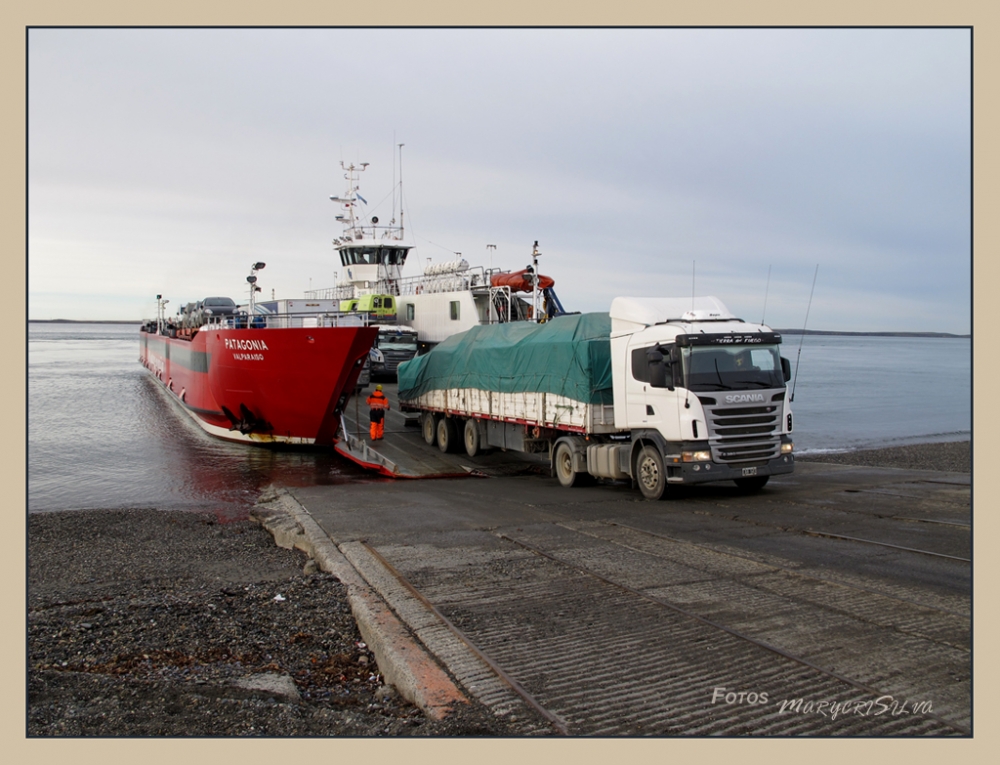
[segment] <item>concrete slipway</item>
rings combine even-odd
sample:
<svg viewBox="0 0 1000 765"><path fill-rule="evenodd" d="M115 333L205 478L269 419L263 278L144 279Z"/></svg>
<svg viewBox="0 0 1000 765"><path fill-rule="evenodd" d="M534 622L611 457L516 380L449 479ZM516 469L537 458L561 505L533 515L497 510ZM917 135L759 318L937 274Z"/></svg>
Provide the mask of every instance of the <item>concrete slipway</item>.
<svg viewBox="0 0 1000 765"><path fill-rule="evenodd" d="M540 463L500 452L484 458L434 454L394 406L379 451L416 454L437 472L479 477L275 489L261 499L256 512L280 544L300 546L349 586L355 616L388 682L435 717L473 697L520 723L529 734L610 735L962 735L971 732L971 519L969 475L804 463L751 496L725 484L683 489L661 502L646 502L624 482L563 490Z"/></svg>

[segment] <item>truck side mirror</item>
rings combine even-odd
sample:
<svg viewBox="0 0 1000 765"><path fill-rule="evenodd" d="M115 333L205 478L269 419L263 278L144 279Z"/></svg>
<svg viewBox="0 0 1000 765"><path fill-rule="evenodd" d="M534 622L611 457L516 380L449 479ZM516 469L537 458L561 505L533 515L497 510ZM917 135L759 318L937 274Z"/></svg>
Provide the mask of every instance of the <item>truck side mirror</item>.
<svg viewBox="0 0 1000 765"><path fill-rule="evenodd" d="M781 357L780 360L784 381L787 382L791 379L791 368L789 360L785 357Z"/></svg>
<svg viewBox="0 0 1000 765"><path fill-rule="evenodd" d="M655 388L665 388L669 390L674 390L673 386L668 383L667 374L670 362L665 360L663 355L659 350L651 349L646 354L649 365L650 379L650 385Z"/></svg>

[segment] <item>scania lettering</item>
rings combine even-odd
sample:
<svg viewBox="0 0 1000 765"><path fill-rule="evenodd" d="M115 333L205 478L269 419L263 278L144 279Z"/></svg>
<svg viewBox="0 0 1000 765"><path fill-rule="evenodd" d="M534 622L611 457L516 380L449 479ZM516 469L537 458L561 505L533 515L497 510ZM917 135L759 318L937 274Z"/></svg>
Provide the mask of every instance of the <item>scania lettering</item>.
<svg viewBox="0 0 1000 765"><path fill-rule="evenodd" d="M742 395L729 395L725 396L726 402L729 403L763 402L765 400L763 394L746 394Z"/></svg>
<svg viewBox="0 0 1000 765"><path fill-rule="evenodd" d="M428 353L399 366L399 396L402 409L420 412L424 440L447 452L464 446L470 457L491 448L548 453L553 474L566 487L578 485L584 477L631 480L649 500L663 498L669 486L731 480L744 490L760 490L772 476L794 471L791 412L785 386L791 376L789 361L780 355L781 335L762 324L750 324L734 316L715 296L691 298L615 298L609 313L560 316L535 326L480 326L445 341Z"/></svg>

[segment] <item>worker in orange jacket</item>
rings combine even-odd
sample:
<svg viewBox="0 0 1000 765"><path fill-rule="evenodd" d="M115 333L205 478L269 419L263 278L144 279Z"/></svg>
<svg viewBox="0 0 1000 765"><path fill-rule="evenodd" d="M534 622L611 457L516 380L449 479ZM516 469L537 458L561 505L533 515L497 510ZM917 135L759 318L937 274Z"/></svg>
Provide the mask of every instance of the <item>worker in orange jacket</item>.
<svg viewBox="0 0 1000 765"><path fill-rule="evenodd" d="M382 385L378 384L372 394L365 400L370 408L370 437L373 441L382 439L384 432L384 423L385 413L390 407L387 397L382 392Z"/></svg>

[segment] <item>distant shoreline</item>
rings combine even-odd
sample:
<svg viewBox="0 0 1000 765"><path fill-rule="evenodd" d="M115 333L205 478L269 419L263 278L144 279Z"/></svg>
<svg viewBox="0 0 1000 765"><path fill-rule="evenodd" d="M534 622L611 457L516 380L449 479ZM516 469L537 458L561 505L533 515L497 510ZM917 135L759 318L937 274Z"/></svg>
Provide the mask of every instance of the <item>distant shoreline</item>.
<svg viewBox="0 0 1000 765"><path fill-rule="evenodd" d="M958 334L939 332L883 332L843 331L808 330L796 329L774 329L778 333L786 335L846 336L857 336L902 337L971 339L971 334Z"/></svg>
<svg viewBox="0 0 1000 765"><path fill-rule="evenodd" d="M137 325L141 325L146 322L143 320L79 320L61 319L49 320L29 319L27 323L45 323L68 324L114 324Z"/></svg>
<svg viewBox="0 0 1000 765"><path fill-rule="evenodd" d="M808 330L796 329L775 329L778 333L788 335L848 336L879 337L947 338L970 339L971 334L957 334L938 332L877 332ZM29 323L68 324L112 324L141 325L146 322L142 320L82 320L60 319L50 320L28 319Z"/></svg>

